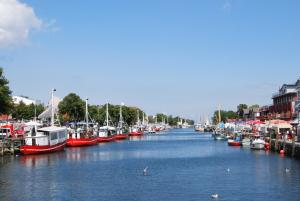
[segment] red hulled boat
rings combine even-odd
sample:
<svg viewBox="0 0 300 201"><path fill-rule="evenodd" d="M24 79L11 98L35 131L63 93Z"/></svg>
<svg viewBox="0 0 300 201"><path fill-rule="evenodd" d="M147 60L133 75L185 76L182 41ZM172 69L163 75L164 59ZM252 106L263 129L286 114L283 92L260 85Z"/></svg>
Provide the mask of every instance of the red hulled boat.
<svg viewBox="0 0 300 201"><path fill-rule="evenodd" d="M42 146L25 145L20 147L20 152L25 155L41 154L55 152L64 150L64 148L66 144L66 142L62 142L54 145L40 145Z"/></svg>
<svg viewBox="0 0 300 201"><path fill-rule="evenodd" d="M231 146L242 146L242 142L240 141L230 140L229 138L228 143L228 145Z"/></svg>
<svg viewBox="0 0 300 201"><path fill-rule="evenodd" d="M107 136L105 137L98 137L97 139L98 143L100 143L111 142L115 140L115 137L113 136Z"/></svg>
<svg viewBox="0 0 300 201"><path fill-rule="evenodd" d="M129 135L130 136L142 136L144 133L141 131L132 131L134 132L130 132Z"/></svg>
<svg viewBox="0 0 300 201"><path fill-rule="evenodd" d="M74 139L70 138L72 139L67 139L66 145L69 147L74 147L85 146L89 146L96 145L98 142L98 138L94 137L95 138L84 138Z"/></svg>
<svg viewBox="0 0 300 201"><path fill-rule="evenodd" d="M124 140L128 138L128 134L116 134L114 137L115 140Z"/></svg>
<svg viewBox="0 0 300 201"><path fill-rule="evenodd" d="M23 154L41 154L55 152L64 150L64 148L66 144L66 139L67 129L62 127L56 127L52 126L50 127L46 127L39 129L35 132L35 129L32 129L29 134L29 135L25 137L25 145L21 146L19 151Z"/></svg>

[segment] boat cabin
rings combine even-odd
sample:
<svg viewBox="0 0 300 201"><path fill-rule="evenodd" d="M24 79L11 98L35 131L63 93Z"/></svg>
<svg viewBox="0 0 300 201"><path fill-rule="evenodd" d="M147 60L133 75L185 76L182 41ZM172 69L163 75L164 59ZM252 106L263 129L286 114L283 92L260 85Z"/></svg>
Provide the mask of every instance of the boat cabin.
<svg viewBox="0 0 300 201"><path fill-rule="evenodd" d="M34 126L28 134L27 132L27 136L25 138L25 143L26 145L39 146L49 146L53 145L66 141L67 135L67 129L63 127L46 127L37 129L37 131L36 132L35 128Z"/></svg>
<svg viewBox="0 0 300 201"><path fill-rule="evenodd" d="M107 137L115 134L116 133L116 129L115 127L107 126L102 126L104 127L100 127L99 130L99 135L97 136L102 137Z"/></svg>
<svg viewBox="0 0 300 201"><path fill-rule="evenodd" d="M1 141L5 139L5 138L12 137L13 135L13 130L14 132L13 125L11 124L8 124L0 126L0 139Z"/></svg>

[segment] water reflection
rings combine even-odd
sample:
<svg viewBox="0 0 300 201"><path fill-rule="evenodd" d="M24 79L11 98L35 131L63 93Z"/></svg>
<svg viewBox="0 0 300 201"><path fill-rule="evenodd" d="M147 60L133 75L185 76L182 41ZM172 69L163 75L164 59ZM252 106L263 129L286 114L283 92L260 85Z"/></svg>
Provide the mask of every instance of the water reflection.
<svg viewBox="0 0 300 201"><path fill-rule="evenodd" d="M28 168L33 168L43 166L50 166L55 164L60 160L64 160L64 155L65 154L57 152L59 153L46 154L36 155L28 155L20 156L19 158L20 164Z"/></svg>

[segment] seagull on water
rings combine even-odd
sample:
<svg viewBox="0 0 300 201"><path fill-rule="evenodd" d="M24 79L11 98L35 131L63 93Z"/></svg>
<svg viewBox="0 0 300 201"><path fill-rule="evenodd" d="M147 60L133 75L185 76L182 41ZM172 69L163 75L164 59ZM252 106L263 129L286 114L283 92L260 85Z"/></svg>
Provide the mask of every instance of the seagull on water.
<svg viewBox="0 0 300 201"><path fill-rule="evenodd" d="M227 168L227 172L230 172L230 168Z"/></svg>
<svg viewBox="0 0 300 201"><path fill-rule="evenodd" d="M149 166L145 167L143 171L143 175L146 176L147 174L148 167Z"/></svg>
<svg viewBox="0 0 300 201"><path fill-rule="evenodd" d="M290 169L286 168L285 171L286 173L290 172Z"/></svg>
<svg viewBox="0 0 300 201"><path fill-rule="evenodd" d="M215 194L211 195L211 198L214 199L218 199L219 197L219 195L218 194Z"/></svg>

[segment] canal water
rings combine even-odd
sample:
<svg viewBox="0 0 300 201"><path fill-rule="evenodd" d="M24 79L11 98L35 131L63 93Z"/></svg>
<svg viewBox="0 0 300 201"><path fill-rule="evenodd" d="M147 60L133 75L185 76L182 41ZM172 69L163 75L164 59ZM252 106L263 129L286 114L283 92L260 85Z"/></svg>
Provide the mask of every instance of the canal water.
<svg viewBox="0 0 300 201"><path fill-rule="evenodd" d="M229 147L226 142L214 141L209 134L198 134L190 129L177 129L161 135L146 136L126 141L103 144L91 147L79 148L67 148L65 152L56 153L45 155L8 157L0 158L0 200L90 200L117 201L199 201L212 200L211 195L217 193L220 200L235 201L300 201L300 161L269 152L261 151L254 151L237 147ZM143 176L143 169L148 167L147 175Z"/></svg>

